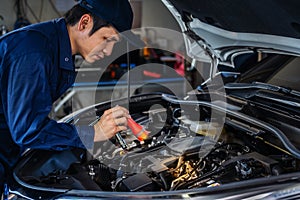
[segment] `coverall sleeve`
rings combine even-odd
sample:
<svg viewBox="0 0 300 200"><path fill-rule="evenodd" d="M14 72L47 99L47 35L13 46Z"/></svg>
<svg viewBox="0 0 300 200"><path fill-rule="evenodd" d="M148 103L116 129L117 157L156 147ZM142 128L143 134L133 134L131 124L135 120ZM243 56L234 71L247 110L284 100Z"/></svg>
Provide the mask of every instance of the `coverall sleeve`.
<svg viewBox="0 0 300 200"><path fill-rule="evenodd" d="M48 116L52 108L52 102L53 102L51 93L56 83L49 82L52 80L49 76L53 72L51 59L47 54L43 55L42 53L31 53L30 56L20 56L11 60L8 64L7 73L7 86L6 97L4 101L5 113L8 125L14 141L23 149L31 148L36 149L61 150L69 149L70 147L89 148L92 141L93 143L94 133L92 127L87 127L79 135L77 130L83 130L82 128L77 128L73 125L65 123L59 123L56 121L49 118ZM86 146L85 142L88 142L89 147Z"/></svg>

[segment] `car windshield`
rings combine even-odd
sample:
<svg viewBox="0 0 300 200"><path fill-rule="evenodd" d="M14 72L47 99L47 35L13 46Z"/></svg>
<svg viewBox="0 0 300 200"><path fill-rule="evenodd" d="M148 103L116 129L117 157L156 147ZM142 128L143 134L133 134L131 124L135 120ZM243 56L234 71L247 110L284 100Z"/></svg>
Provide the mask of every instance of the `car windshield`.
<svg viewBox="0 0 300 200"><path fill-rule="evenodd" d="M274 85L285 87L295 90L300 91L300 58L298 57L291 61L284 67L282 68L276 73L272 77L267 83Z"/></svg>

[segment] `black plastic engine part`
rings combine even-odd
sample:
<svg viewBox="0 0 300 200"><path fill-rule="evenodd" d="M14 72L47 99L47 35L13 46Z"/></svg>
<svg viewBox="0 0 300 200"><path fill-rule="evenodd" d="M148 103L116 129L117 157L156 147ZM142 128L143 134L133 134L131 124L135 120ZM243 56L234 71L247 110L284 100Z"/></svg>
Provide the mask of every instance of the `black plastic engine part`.
<svg viewBox="0 0 300 200"><path fill-rule="evenodd" d="M151 179L147 176L144 174L138 173L140 174L136 174L125 179L120 183L120 187L118 189L121 191L139 192L146 191L153 191L155 190L155 186Z"/></svg>

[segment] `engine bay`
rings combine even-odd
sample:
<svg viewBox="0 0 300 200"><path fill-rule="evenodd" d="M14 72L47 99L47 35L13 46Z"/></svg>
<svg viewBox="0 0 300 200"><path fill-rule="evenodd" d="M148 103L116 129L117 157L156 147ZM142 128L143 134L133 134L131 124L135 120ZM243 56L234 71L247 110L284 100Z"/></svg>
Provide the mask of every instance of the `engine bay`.
<svg viewBox="0 0 300 200"><path fill-rule="evenodd" d="M148 138L143 141L139 141L130 129L119 133L120 138L114 137L104 142L96 143L92 151L75 149L65 152L56 152L34 151L29 152L17 168L15 174L22 182L35 187L65 189L126 192L163 191L171 191L210 187L217 187L225 184L260 178L272 177L299 171L299 160L282 145L280 140L275 137L267 130L249 123L245 120L229 114L225 116L223 112L195 103L190 102L186 103L159 99L136 102L131 109L131 117L149 132ZM87 112L71 123L92 125L97 122L103 111L108 105L97 110L96 119ZM219 115L222 119L214 119Z"/></svg>

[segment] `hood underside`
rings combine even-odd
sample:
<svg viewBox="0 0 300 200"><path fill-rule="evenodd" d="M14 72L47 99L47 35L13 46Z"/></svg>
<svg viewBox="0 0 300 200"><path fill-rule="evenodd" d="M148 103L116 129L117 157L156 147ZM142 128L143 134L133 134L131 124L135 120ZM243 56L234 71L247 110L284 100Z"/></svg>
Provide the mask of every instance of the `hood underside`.
<svg viewBox="0 0 300 200"><path fill-rule="evenodd" d="M300 14L299 9L300 5L300 1L296 0L287 0L289 1L277 0L253 1L252 0L244 1L233 0L229 1L217 0L187 0L183 1L179 0L170 0L175 7L179 11L181 15L190 14L194 17L207 24L226 30L234 32L255 33L273 35L295 38L300 39Z"/></svg>
<svg viewBox="0 0 300 200"><path fill-rule="evenodd" d="M300 1L295 0L285 1L276 0L258 1L240 1L234 0L230 1L212 0L188 0L184 1L176 0L163 0L164 3L179 23L183 32L188 33L197 42L188 41L187 48L191 57L197 58L195 47L199 42L203 43L202 47L209 47L211 53L224 62L229 60L232 54L238 52L249 51L249 49L258 49L261 51L281 51L290 54L300 55L300 24L300 14L298 10L300 6Z"/></svg>

